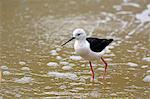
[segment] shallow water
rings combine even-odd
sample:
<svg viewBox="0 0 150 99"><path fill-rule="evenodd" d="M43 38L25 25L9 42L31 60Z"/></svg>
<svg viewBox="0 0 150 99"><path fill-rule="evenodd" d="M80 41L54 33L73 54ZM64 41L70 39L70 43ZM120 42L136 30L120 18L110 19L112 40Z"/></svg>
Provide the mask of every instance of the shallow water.
<svg viewBox="0 0 150 99"><path fill-rule="evenodd" d="M59 1L53 0L15 0L11 1L1 0L0 23L0 64L2 71L2 81L0 84L0 98L30 98L28 97L37 98L111 98L141 98L146 99L150 98L150 79L148 75L150 75L150 43L150 1L148 0L111 0L83 0L85 1L77 0L63 0ZM90 35L102 38L114 38L115 40L111 45L110 50L106 53L104 57L107 61L109 66L107 73L106 80L102 79L104 67L101 61L97 61L93 62L96 77L94 82L91 81L91 77L90 68L87 61L82 59L74 53L72 42L68 44L64 47L60 47L60 45L71 37L72 30L78 27L84 28ZM147 76L146 80L143 79ZM85 64L87 64L85 68Z"/></svg>

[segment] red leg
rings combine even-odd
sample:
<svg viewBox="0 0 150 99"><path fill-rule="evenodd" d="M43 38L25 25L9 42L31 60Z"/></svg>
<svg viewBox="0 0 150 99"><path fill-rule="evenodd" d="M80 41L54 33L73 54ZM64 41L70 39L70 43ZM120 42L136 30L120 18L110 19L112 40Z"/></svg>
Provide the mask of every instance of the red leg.
<svg viewBox="0 0 150 99"><path fill-rule="evenodd" d="M86 69L86 62L84 65Z"/></svg>
<svg viewBox="0 0 150 99"><path fill-rule="evenodd" d="M94 80L94 72L91 62L89 61L92 74L92 80Z"/></svg>
<svg viewBox="0 0 150 99"><path fill-rule="evenodd" d="M101 59L105 65L105 69L103 78L105 78L106 71L108 66L107 62L101 57Z"/></svg>

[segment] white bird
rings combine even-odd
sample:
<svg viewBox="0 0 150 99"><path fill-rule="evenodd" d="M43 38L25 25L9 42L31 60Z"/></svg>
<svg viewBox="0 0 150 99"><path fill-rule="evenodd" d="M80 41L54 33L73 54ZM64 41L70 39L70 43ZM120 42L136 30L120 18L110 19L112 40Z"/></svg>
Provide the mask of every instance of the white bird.
<svg viewBox="0 0 150 99"><path fill-rule="evenodd" d="M92 78L94 81L94 72L91 61L96 60L100 60L100 58L105 65L105 69L104 74L106 73L107 67L107 63L102 57L105 53L106 49L105 51L106 46L107 46L114 40L112 39L102 39L90 37L87 37L87 35L85 31L83 29L79 28L77 30L76 28L73 32L73 37L65 43L63 44L62 45L62 46L66 44L74 39L75 39L74 48L76 53L86 60L88 60L89 61L92 74Z"/></svg>

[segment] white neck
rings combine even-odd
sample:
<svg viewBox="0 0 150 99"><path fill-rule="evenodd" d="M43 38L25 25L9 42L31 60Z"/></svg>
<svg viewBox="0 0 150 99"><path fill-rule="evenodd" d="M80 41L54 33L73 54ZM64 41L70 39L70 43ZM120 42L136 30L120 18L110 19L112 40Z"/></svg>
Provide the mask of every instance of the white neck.
<svg viewBox="0 0 150 99"><path fill-rule="evenodd" d="M82 41L86 41L86 37L81 37L75 40Z"/></svg>

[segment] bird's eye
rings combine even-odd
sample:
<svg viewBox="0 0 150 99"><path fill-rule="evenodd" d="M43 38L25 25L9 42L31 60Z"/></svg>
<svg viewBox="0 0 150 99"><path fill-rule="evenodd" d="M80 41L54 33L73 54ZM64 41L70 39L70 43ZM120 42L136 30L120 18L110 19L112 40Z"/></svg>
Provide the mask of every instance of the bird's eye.
<svg viewBox="0 0 150 99"><path fill-rule="evenodd" d="M80 34L76 34L79 36L80 36Z"/></svg>

